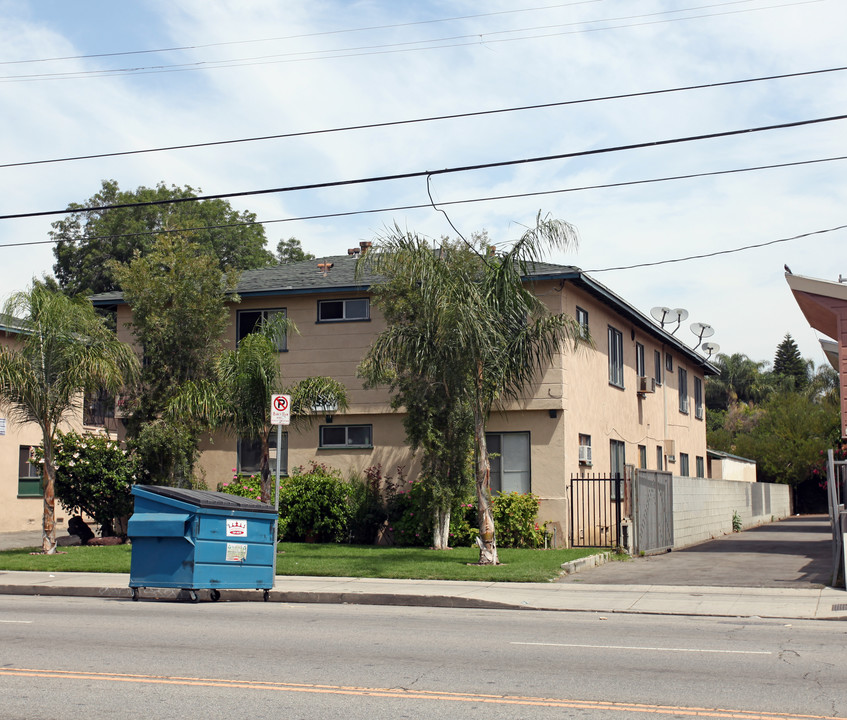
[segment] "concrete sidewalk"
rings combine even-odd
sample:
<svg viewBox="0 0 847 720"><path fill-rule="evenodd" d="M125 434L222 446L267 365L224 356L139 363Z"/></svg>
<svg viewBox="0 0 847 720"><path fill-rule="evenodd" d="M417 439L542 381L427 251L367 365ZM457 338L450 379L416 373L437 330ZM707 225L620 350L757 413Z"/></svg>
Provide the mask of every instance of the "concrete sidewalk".
<svg viewBox="0 0 847 720"><path fill-rule="evenodd" d="M829 568L830 554L828 517L796 517L711 541L682 551L586 569L554 583L501 583L278 576L268 599L275 602L392 605L494 609L518 609L772 618L789 619L847 619L847 591L824 585ZM128 574L16 572L0 571L0 594L101 597L118 600L131 598ZM40 532L0 534L0 549L40 546ZM153 588L140 590L141 600L167 600L188 599L188 594L180 590ZM262 601L263 592L255 590L221 590L221 601ZM209 602L209 591L196 591L201 601Z"/></svg>
<svg viewBox="0 0 847 720"><path fill-rule="evenodd" d="M847 592L830 588L771 588L681 587L646 585L618 585L464 582L279 576L268 598L272 602L390 605L461 608L569 611L588 611L604 613L637 613L706 616L756 617L789 619L847 619ZM0 574L0 594L93 597L130 600L131 594L128 574L15 572L3 570ZM141 601L189 599L185 591L157 588L140 590ZM221 601L262 601L263 592L255 590L221 590ZM209 601L209 591L197 591L200 601Z"/></svg>

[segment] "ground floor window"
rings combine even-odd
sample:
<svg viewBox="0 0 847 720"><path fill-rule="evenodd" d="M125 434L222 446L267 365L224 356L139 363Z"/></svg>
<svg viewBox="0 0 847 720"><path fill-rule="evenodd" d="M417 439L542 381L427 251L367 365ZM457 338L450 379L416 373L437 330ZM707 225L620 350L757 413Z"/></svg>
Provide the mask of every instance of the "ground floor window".
<svg viewBox="0 0 847 720"><path fill-rule="evenodd" d="M260 438L239 438L237 450L237 470L239 474L248 475L260 473L262 452L261 442ZM276 427L270 432L269 441L270 471L275 474L276 464L276 452L277 436ZM282 432L284 450L287 446L287 432ZM287 475L287 468L283 465L280 472Z"/></svg>
<svg viewBox="0 0 847 720"><path fill-rule="evenodd" d="M491 478L491 492L510 492L527 493L531 491L530 446L530 434L526 432L509 432L505 433L486 433L486 444L490 456Z"/></svg>
<svg viewBox="0 0 847 720"><path fill-rule="evenodd" d="M647 469L647 448L643 445L638 445L639 461L639 469Z"/></svg>
<svg viewBox="0 0 847 720"><path fill-rule="evenodd" d="M696 456L695 460L696 462L696 477L701 478L705 477L705 467L704 458L701 456Z"/></svg>
<svg viewBox="0 0 847 720"><path fill-rule="evenodd" d="M689 455L686 453L680 453L680 475L683 477L688 477L690 472L689 467Z"/></svg>
<svg viewBox="0 0 847 720"><path fill-rule="evenodd" d="M320 431L319 448L325 449L340 448L369 448L373 447L372 425L322 425Z"/></svg>
<svg viewBox="0 0 847 720"><path fill-rule="evenodd" d="M19 448L18 497L41 497L43 494L41 467L32 462L32 446L22 444Z"/></svg>

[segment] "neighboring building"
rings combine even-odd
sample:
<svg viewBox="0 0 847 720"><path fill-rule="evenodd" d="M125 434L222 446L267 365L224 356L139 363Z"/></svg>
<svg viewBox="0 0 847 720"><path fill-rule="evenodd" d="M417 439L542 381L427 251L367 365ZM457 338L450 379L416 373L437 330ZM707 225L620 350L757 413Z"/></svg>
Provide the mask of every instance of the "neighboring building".
<svg viewBox="0 0 847 720"><path fill-rule="evenodd" d="M756 461L727 453L709 449L707 455L707 478L752 482L757 482L757 470Z"/></svg>
<svg viewBox="0 0 847 720"><path fill-rule="evenodd" d="M34 423L20 423L13 420L6 411L0 411L0 470L3 474L0 484L0 532L8 532L41 529L43 520L43 487L40 467L30 463L31 449L42 444L42 430ZM70 430L95 432L107 429L115 430L113 416L113 403L88 397L85 404L80 406L80 412L63 424L62 431ZM19 343L19 336L23 331L20 321L5 315L0 315L0 346L13 347ZM57 501L56 509L57 534L61 534L69 518Z"/></svg>
<svg viewBox="0 0 847 720"><path fill-rule="evenodd" d="M822 333L832 340L820 340L822 347L829 361L839 373L839 382L841 409L841 437L847 440L847 288L840 276L837 282L794 275L788 272L785 277L799 307L812 328Z"/></svg>
<svg viewBox="0 0 847 720"><path fill-rule="evenodd" d="M568 537L568 494L571 475L623 473L625 463L692 476L705 474L706 445L704 375L717 372L707 361L617 295L575 267L538 262L531 276L536 292L554 313L564 312L576 318L594 340L595 349L567 350L559 354L520 401L492 415L488 424L489 450L497 454L492 463L492 490L532 492L541 499L540 519L555 525L559 542ZM242 302L232 305L232 322L225 340L230 348L266 313L283 312L296 323L300 334L291 334L280 354L284 378L291 382L315 375L328 375L347 385L351 405L345 414L321 415L312 427L288 436L289 468L316 459L349 474L380 463L386 473L401 465L413 478L418 468L407 447L400 415L390 409L387 390L364 390L355 370L375 337L386 325L371 301L369 287L375 278L354 276L357 253L243 272L237 290ZM254 442L222 437L203 449L200 463L210 488L230 478L233 469L252 473L258 469ZM93 297L95 305L116 307L122 340L133 341L125 326L132 314L117 292Z"/></svg>

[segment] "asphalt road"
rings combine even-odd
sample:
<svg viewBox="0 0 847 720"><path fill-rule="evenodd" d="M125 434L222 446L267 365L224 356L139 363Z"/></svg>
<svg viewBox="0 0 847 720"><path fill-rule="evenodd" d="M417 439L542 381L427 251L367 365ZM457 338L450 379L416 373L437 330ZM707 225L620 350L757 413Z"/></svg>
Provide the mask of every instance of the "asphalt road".
<svg viewBox="0 0 847 720"><path fill-rule="evenodd" d="M690 715L698 707L698 717L751 717L847 717L847 689L842 672L847 663L846 626L837 622L615 615L589 613L241 603L193 604L76 598L10 597L0 599L0 719L76 717L92 720L121 717L190 718L418 718L647 718L660 719Z"/></svg>

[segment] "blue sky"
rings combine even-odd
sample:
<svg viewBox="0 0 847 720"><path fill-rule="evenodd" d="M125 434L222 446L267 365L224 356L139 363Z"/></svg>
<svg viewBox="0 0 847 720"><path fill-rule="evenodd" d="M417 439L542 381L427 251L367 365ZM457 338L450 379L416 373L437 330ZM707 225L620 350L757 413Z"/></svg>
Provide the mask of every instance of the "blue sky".
<svg viewBox="0 0 847 720"><path fill-rule="evenodd" d="M320 2L150 0L131 3L0 0L0 157L7 163L250 137L589 98L847 66L843 40L847 5L840 0L678 0L592 0L580 2ZM497 243L516 238L540 210L577 226L580 247L549 259L581 267L646 313L654 306L684 307L691 315L678 336L695 344L688 322L711 323L722 351L769 361L786 331L795 337L804 355L823 363L820 347L789 293L781 268L787 263L796 274L833 279L846 272L844 230L702 260L609 272L604 269L720 251L846 225L845 161L602 189L577 188L841 156L844 152L845 120L798 128L434 177L431 190L437 202L565 189L571 192L444 206L463 234L485 228ZM847 114L847 72L813 76L428 123L115 158L1 168L2 215L58 209L92 196L106 177L126 190L163 181L216 193L335 181L583 151ZM425 179L243 198L232 203L266 221L428 203ZM292 234L316 255L338 254L394 224L433 237L453 233L442 214L421 209L266 224L269 247ZM50 245L0 247L0 296L20 289L53 267ZM0 220L0 245L47 240L51 218Z"/></svg>

